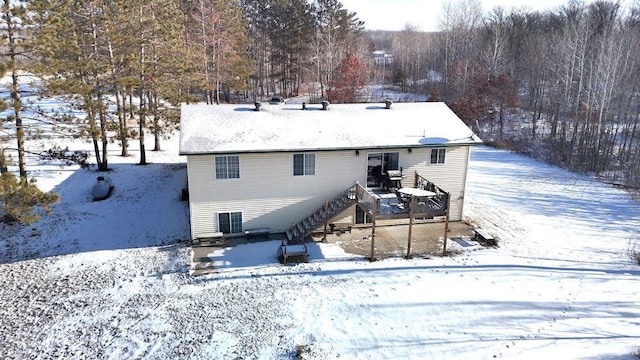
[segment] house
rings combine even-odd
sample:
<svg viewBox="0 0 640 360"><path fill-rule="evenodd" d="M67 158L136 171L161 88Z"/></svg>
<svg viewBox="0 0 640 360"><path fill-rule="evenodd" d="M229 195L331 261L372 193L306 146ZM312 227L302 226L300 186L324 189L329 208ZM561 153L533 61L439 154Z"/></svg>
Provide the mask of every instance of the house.
<svg viewBox="0 0 640 360"><path fill-rule="evenodd" d="M187 163L191 233L193 240L209 237L213 234L240 235L251 229L267 229L274 233L287 233L290 239L300 240L323 223L367 224L375 211L390 224L407 220L407 212L397 188L420 188L433 195L419 202L414 214L426 221L442 220L446 214L451 221L461 221L470 148L482 142L444 103L329 104L325 102L321 105L273 105L257 103L253 105L183 105L181 111L180 154L186 156ZM388 183L388 173L397 176L394 183Z"/></svg>
<svg viewBox="0 0 640 360"><path fill-rule="evenodd" d="M377 50L372 52L372 55L374 62L375 65L391 65L393 62L393 54L386 53L385 51L381 50Z"/></svg>

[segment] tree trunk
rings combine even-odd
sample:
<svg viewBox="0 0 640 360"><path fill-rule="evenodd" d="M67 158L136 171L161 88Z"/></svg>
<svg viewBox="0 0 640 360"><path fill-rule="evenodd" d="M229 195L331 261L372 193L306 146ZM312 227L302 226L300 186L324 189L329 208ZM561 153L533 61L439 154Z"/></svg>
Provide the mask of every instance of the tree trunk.
<svg viewBox="0 0 640 360"><path fill-rule="evenodd" d="M121 156L126 157L128 156L128 134L126 124L126 112L125 108L126 102L124 96L121 99L121 87L118 85L114 85L115 87L116 110L118 119L118 133L121 146ZM109 56L109 62L111 69L111 76L113 84L117 84L117 71L115 63L113 48L110 37L107 34L107 45Z"/></svg>
<svg viewBox="0 0 640 360"><path fill-rule="evenodd" d="M0 175L1 175L8 172L7 163L6 165L6 160L4 152L4 148L0 147Z"/></svg>
<svg viewBox="0 0 640 360"><path fill-rule="evenodd" d="M129 134L127 122L127 110L126 112L127 96L124 87L120 91L121 98L119 101L121 107L122 119L120 126L120 131L121 135L126 141L122 142L123 148L121 151L121 156L129 156L128 149L129 144L128 142L129 138ZM118 96L118 92L116 92L116 96Z"/></svg>
<svg viewBox="0 0 640 360"><path fill-rule="evenodd" d="M154 146L153 151L161 151L161 130L160 117L158 113L158 98L156 93L154 91L154 95L150 97L149 101L152 109L153 117L152 122L153 120L154 136Z"/></svg>
<svg viewBox="0 0 640 360"><path fill-rule="evenodd" d="M18 157L19 173L20 179L23 183L27 183L27 174L25 160L25 153L24 148L25 144L22 114L22 106L19 88L19 82L17 72L17 55L16 30L14 21L14 17L12 14L10 0L4 0L5 13L3 15L3 20L5 20L5 28L8 45L9 62L7 67L7 71L11 72L11 81L10 90L11 104L14 111L16 130L16 134Z"/></svg>
<svg viewBox="0 0 640 360"><path fill-rule="evenodd" d="M20 178L23 183L27 183L27 176L25 160L25 153L24 149L25 143L24 136L24 132L22 120L21 103L18 81L16 72L14 67L12 74L11 97L15 116L16 132L17 146L18 154L19 174ZM15 54L13 52L10 57L14 58Z"/></svg>
<svg viewBox="0 0 640 360"><path fill-rule="evenodd" d="M100 167L100 170L104 171L108 171L107 148L108 144L107 133L107 118L104 107L100 106L99 114L100 124L100 136L102 147L102 155L103 159ZM99 101L101 102L101 93L98 96Z"/></svg>
<svg viewBox="0 0 640 360"><path fill-rule="evenodd" d="M139 165L146 165L145 139L145 134L144 134L146 118L146 104L145 100L146 92L145 55L145 40L143 25L143 6L140 6L139 11L139 19L141 27L140 59L139 63L140 67L140 85L139 96L140 100L139 123L139 133L140 155Z"/></svg>

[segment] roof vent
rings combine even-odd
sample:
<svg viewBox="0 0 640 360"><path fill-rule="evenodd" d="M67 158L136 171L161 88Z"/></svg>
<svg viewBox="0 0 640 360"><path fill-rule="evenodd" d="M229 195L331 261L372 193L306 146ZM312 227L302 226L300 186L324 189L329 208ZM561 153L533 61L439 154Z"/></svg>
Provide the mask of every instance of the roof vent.
<svg viewBox="0 0 640 360"><path fill-rule="evenodd" d="M328 110L328 107L330 103L328 102L330 101L323 101L321 102L322 108L322 110Z"/></svg>
<svg viewBox="0 0 640 360"><path fill-rule="evenodd" d="M261 105L263 105L259 102L256 102L254 103L255 107L255 111L260 111L261 109Z"/></svg>
<svg viewBox="0 0 640 360"><path fill-rule="evenodd" d="M391 105L394 103L390 100L385 100L385 109L391 109Z"/></svg>

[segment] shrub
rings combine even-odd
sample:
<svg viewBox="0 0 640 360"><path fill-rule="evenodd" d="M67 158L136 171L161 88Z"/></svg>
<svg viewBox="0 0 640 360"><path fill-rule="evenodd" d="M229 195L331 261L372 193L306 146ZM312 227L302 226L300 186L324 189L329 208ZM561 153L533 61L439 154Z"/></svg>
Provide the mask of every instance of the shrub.
<svg viewBox="0 0 640 360"><path fill-rule="evenodd" d="M85 151L70 151L67 147L63 149L57 146L56 146L48 150L44 151L39 155L41 159L46 160L52 160L54 159L63 161L65 165L79 164L82 168L87 169L90 165L88 159L89 154Z"/></svg>
<svg viewBox="0 0 640 360"><path fill-rule="evenodd" d="M8 172L0 175L0 213L3 219L11 219L23 223L29 224L39 219L38 209L48 213L50 212L50 205L58 201L59 197L54 193L44 193L35 186L35 181L26 182L20 181L16 178L14 174Z"/></svg>

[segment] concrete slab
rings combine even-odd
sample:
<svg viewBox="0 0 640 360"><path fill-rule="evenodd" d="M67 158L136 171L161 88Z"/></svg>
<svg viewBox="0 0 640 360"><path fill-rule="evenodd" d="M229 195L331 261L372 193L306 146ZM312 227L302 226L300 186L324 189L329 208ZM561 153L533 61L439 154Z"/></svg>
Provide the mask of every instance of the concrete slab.
<svg viewBox="0 0 640 360"><path fill-rule="evenodd" d="M204 242L192 244L192 275L202 275L216 271L208 255L217 250L220 250L229 247L234 247L243 244L248 244L257 242L277 240L285 240L285 234L269 234L267 235L259 235L248 237L244 236L238 237L227 238L220 240L208 242Z"/></svg>
<svg viewBox="0 0 640 360"><path fill-rule="evenodd" d="M207 255L217 250L239 245L270 240L285 240L285 234L272 234L249 237L238 237L225 239L221 241L207 242L192 245L193 254L192 263L192 275L202 275L216 271L213 264ZM408 235L408 225L376 226L375 249L374 258L402 257L407 255ZM412 234L411 255L417 257L426 257L442 254L442 243L438 240L444 236L444 221L434 223L422 223L413 225ZM337 231L333 233L327 234L327 243L333 243L338 245L348 253L369 257L371 246L371 227L364 227L360 228L352 228L351 232L341 233ZM473 227L463 222L449 222L448 239L456 238L467 239L474 237ZM311 236L312 241L320 242L322 238L321 234Z"/></svg>

